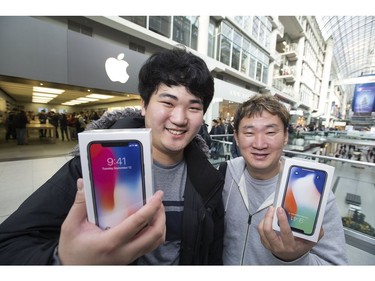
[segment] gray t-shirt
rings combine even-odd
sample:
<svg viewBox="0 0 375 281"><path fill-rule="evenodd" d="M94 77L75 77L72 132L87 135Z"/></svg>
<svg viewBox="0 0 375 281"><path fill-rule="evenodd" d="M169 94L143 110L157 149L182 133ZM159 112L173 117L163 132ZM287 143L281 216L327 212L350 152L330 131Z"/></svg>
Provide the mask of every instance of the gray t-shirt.
<svg viewBox="0 0 375 281"><path fill-rule="evenodd" d="M154 190L160 190L164 191L163 203L166 211L166 226L167 230L165 243L153 251L143 256L138 259L138 264L143 265L178 265L179 263L182 228L182 220L184 201L184 193L187 176L186 162L184 160L176 164L169 166L165 166L158 163L154 162L153 167L153 178Z"/></svg>

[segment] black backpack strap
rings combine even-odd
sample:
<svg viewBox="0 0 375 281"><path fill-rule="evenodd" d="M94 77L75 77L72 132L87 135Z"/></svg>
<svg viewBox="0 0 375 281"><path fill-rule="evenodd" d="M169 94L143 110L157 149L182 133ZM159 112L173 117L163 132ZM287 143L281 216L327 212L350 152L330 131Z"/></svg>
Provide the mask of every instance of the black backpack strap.
<svg viewBox="0 0 375 281"><path fill-rule="evenodd" d="M225 178L227 166L227 161L223 161L225 162L221 162L219 165L218 169L224 177Z"/></svg>

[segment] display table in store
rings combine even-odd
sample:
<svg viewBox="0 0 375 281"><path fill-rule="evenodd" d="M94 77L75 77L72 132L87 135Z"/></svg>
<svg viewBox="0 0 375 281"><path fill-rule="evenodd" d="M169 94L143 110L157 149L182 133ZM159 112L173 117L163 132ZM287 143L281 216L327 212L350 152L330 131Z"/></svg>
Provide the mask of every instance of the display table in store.
<svg viewBox="0 0 375 281"><path fill-rule="evenodd" d="M47 136L51 139L53 143L56 143L56 139L55 128L54 126L48 123L46 124L35 123L31 123L26 125L27 134L26 135L28 139L31 134L30 135L30 131L35 130L39 131L40 130L42 129L47 131Z"/></svg>

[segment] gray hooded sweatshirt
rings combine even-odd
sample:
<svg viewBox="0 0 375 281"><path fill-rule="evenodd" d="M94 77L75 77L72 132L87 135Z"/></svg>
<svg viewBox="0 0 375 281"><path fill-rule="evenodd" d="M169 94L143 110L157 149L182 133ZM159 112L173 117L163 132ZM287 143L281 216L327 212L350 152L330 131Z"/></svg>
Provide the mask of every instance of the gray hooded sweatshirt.
<svg viewBox="0 0 375 281"><path fill-rule="evenodd" d="M245 162L242 156L229 161L226 172L225 183L223 194L223 200L225 211L224 245L223 258L224 265L343 265L347 264L346 245L341 218L335 199L333 192L331 190L328 198L322 226L324 231L324 235L310 251L295 261L289 262L284 262L273 255L269 250L265 248L261 242L257 227L260 222L264 217L269 206L273 204L273 195L276 189L278 179L278 175L268 180L258 180L251 177L245 167ZM245 192L247 198L243 198L239 189L239 183L243 174L246 185ZM248 209L245 203L247 201Z"/></svg>

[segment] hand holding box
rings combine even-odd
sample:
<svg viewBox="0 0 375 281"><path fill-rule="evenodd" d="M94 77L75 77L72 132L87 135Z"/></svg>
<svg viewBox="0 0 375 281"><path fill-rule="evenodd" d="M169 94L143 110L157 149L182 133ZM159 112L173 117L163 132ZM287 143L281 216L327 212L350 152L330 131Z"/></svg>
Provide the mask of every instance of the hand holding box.
<svg viewBox="0 0 375 281"><path fill-rule="evenodd" d="M282 157L282 173L279 179L278 186L275 195L274 203L275 211L277 207L282 207L286 212L290 226L293 232L294 236L316 242L318 241L320 230L322 224L324 213L329 191L331 187L334 171L334 167L324 164L309 160ZM280 231L277 217L275 212L273 220L273 230Z"/></svg>

